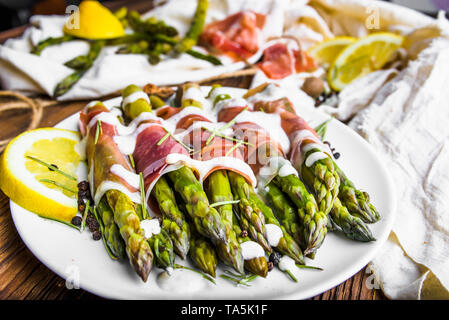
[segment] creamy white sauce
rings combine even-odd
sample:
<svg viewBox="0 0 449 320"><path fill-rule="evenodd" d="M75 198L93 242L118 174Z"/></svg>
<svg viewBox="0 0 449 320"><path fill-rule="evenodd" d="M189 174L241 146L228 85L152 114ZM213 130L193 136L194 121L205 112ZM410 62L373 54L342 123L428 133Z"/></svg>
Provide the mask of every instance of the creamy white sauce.
<svg viewBox="0 0 449 320"><path fill-rule="evenodd" d="M140 187L140 176L124 168L121 164L115 164L111 166L110 171L110 172L126 181L128 184L137 189L141 188Z"/></svg>
<svg viewBox="0 0 449 320"><path fill-rule="evenodd" d="M148 239L152 237L152 236L160 233L161 231L161 229L160 224L158 219L154 219L148 220L150 219L145 219L140 222L140 226L144 231L145 235L144 235L146 239Z"/></svg>
<svg viewBox="0 0 449 320"><path fill-rule="evenodd" d="M242 257L243 255L244 260L248 260L261 257L264 257L265 255L264 249L256 242L252 241L247 241L240 244L242 252Z"/></svg>
<svg viewBox="0 0 449 320"><path fill-rule="evenodd" d="M292 140L293 140L293 145L301 145L303 140L306 138L310 140L314 141L319 144L321 143L319 139L316 137L312 131L306 129L302 129L302 130L295 132Z"/></svg>
<svg viewBox="0 0 449 320"><path fill-rule="evenodd" d="M174 127L175 128L178 122L185 117L189 115L199 115L204 117L210 121L215 121L216 117L205 109L197 108L199 107L190 106L184 108L179 112L175 114L171 117L167 119L166 118L166 122L170 123L172 127Z"/></svg>
<svg viewBox="0 0 449 320"><path fill-rule="evenodd" d="M166 158L166 164L183 164L195 169L198 172L201 183L213 169L217 167L224 167L233 168L239 172L247 176L251 181L252 186L256 186L257 181L252 170L251 170L250 166L240 159L228 156L229 157L218 157L203 161L193 159L186 155L171 153Z"/></svg>
<svg viewBox="0 0 449 320"><path fill-rule="evenodd" d="M267 238L268 243L273 247L277 247L281 238L283 237L283 233L280 227L274 224L266 224L265 226L266 230Z"/></svg>
<svg viewBox="0 0 449 320"><path fill-rule="evenodd" d="M305 162L305 165L308 167L312 166L315 162L320 160L323 159L329 158L330 157L326 154L322 152L315 152L309 155L308 156Z"/></svg>
<svg viewBox="0 0 449 320"><path fill-rule="evenodd" d="M267 87L262 91L257 93L250 97L247 98L248 102L253 103L260 101L273 101L284 98L288 96L283 88L273 83L271 83L267 85Z"/></svg>
<svg viewBox="0 0 449 320"><path fill-rule="evenodd" d="M183 100L191 100L196 101L202 103L205 101L205 98L200 89L196 87L190 87L185 91L183 96Z"/></svg>
<svg viewBox="0 0 449 320"><path fill-rule="evenodd" d="M148 96L145 92L141 91L137 91L123 98L122 105L123 106L125 106L136 101L140 99L143 99L149 103L150 103L149 97Z"/></svg>
<svg viewBox="0 0 449 320"><path fill-rule="evenodd" d="M290 147L290 143L289 139L287 135L281 126L281 117L277 114L261 112L262 111L243 111L237 115L234 119L236 123L245 122L251 122L256 124L265 130L273 140L279 143L284 153L288 153Z"/></svg>
<svg viewBox="0 0 449 320"><path fill-rule="evenodd" d="M232 99L221 100L215 105L214 110L216 114L217 116L221 110L233 107L245 107L249 105L247 100L246 100L242 98L230 98ZM215 100L211 100L212 102Z"/></svg>
<svg viewBox="0 0 449 320"><path fill-rule="evenodd" d="M281 271L287 271L293 272L293 270L296 270L296 265L295 261L291 258L285 255L280 259L278 266Z"/></svg>
<svg viewBox="0 0 449 320"><path fill-rule="evenodd" d="M159 274L157 278L156 283L162 290L171 292L175 292L181 294L188 294L192 293L197 292L205 288L207 284L207 280L203 279L202 276L194 272L188 270L178 269L174 269L170 276L166 271Z"/></svg>
<svg viewBox="0 0 449 320"><path fill-rule="evenodd" d="M268 163L259 170L257 180L258 178L258 186L264 188L274 177L278 175L284 177L292 174L298 176L298 172L288 160L282 157L274 157L269 159Z"/></svg>

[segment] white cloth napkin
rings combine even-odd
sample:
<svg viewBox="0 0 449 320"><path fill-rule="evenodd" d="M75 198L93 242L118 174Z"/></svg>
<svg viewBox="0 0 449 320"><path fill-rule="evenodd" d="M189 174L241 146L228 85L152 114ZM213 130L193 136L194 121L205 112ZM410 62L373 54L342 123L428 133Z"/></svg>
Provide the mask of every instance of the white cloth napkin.
<svg viewBox="0 0 449 320"><path fill-rule="evenodd" d="M385 15L395 23L403 23L403 32L412 32L409 37L413 43L408 53L414 60L409 62L408 66L399 73L394 69L378 71L355 81L340 93L340 101L338 109L326 107L322 109L342 120L347 120L354 116L349 125L363 136L378 152L383 158L395 182L396 196L398 200L396 221L389 239L380 252L371 263L371 268L376 276L385 294L392 299L449 299L449 174L447 168L449 161L449 91L446 86L449 81L449 23L441 13L438 21L427 21L416 16L411 20L410 16L394 13ZM357 25L353 32L359 32L363 27L360 17ZM319 2L336 5L339 1L323 1ZM412 27L414 19L423 22ZM341 1L346 8L351 1ZM361 7L356 12L363 12Z"/></svg>

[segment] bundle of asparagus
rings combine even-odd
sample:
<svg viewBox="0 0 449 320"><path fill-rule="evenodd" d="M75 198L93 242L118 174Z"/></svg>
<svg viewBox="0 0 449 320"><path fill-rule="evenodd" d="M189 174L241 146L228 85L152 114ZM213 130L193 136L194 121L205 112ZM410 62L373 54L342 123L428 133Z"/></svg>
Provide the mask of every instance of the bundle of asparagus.
<svg viewBox="0 0 449 320"><path fill-rule="evenodd" d="M297 115L290 101L286 97L270 101L258 99L257 93L265 93L276 90L278 94L285 94L274 84L265 84L248 91L246 96L253 104L255 110L261 110L268 113L278 114L281 119L281 126L291 141L290 160L309 189L313 191L322 214L317 215L314 223L317 230L321 230L322 240L327 232L327 227L332 223L338 226L349 238L361 241L370 241L374 239L369 229L360 218L350 214L347 207L342 204L341 199L352 208L355 209L357 200L350 196L352 192L351 187L346 179L343 186L344 193L341 198L337 197L341 188L340 177L344 177L341 170L338 170L330 150L321 140L317 133L308 125L306 121ZM366 210L364 215L369 215ZM331 221L328 221L328 213Z"/></svg>
<svg viewBox="0 0 449 320"><path fill-rule="evenodd" d="M167 106L161 99L154 100L157 109L153 112L151 100L139 87L131 85L123 90L122 110L129 125L125 127L116 115L99 102L87 106L80 116L80 128L87 141L86 150L90 171L90 182L108 251L119 258L126 252L133 267L145 282L153 264L161 268L168 269L179 265L174 264L174 252L184 260L188 255L199 269L215 278L218 261L217 257L243 275L245 269L255 275L266 277L270 268L265 254L270 255L270 261L281 261L272 249L292 259L295 263L305 265L300 246L308 256L313 256L323 241L329 225L337 228L350 238L361 241L371 241L373 237L364 222L373 222L378 219L378 213L370 203L368 195L355 187L319 142L318 134L293 112L288 100L270 101L265 92L265 100L259 100L253 91L246 95L253 102L238 102L225 92L214 87L206 98L197 85L189 84L182 88L180 108ZM272 114L279 116L281 127L291 137L301 137L301 141L292 141L293 150L304 148L307 163L308 151L316 149L330 158L340 183L328 215L319 210L320 198L309 193L307 189L316 190L304 170L297 172L285 158L286 146L276 140L250 117L268 117ZM161 215L160 231L148 231L145 225L152 221L146 207L154 202ZM255 175L259 178L258 189L266 204L253 188ZM323 178L315 166L316 180ZM250 162L255 153L259 157L256 162ZM296 280L291 271L280 268ZM121 141L133 142L126 147ZM306 148L301 147L303 140L307 141ZM176 129L185 129L180 134Z"/></svg>
<svg viewBox="0 0 449 320"><path fill-rule="evenodd" d="M91 192L97 205L94 209L105 227L105 235L111 252L120 257L119 233L125 244L125 249L131 264L142 279L146 281L154 260L157 266L167 268L173 266L173 249L171 241L164 233L155 232L151 235L147 235L139 222L143 219L149 219L145 210L138 209L136 193L138 194L138 186L125 178L134 174L129 163L120 151L114 139L117 135L117 126L119 122L116 117L116 122L108 120L110 112L101 102L97 102L93 105L88 105L82 112L80 116L80 129L86 140L86 154L90 170L89 174L91 182ZM110 216L112 211L113 221ZM126 171L126 177L122 173Z"/></svg>
<svg viewBox="0 0 449 320"><path fill-rule="evenodd" d="M170 54L178 55L182 53L188 54L198 59L206 60L214 65L220 65L221 61L215 57L192 49L197 43L199 37L203 29L208 7L208 0L198 0L197 8L194 15L189 29L185 36L181 39L178 35L178 31L173 27L154 17L143 20L137 11L128 11L125 6L121 8L114 13L124 27L130 29L131 32L121 37L107 40L97 40L83 39L70 35L64 35L60 37L51 37L41 41L30 51L34 54L40 55L45 48L66 42L78 40L83 40L88 41L90 45L90 49L87 55L81 55L65 63L66 66L75 70L73 74L69 75L56 86L54 92L54 97L58 97L66 93L73 87L92 66L99 54L102 48L106 46L121 46L116 52L120 54L142 54L148 56L148 61L152 64L158 64L162 59L162 54L167 56Z"/></svg>
<svg viewBox="0 0 449 320"><path fill-rule="evenodd" d="M245 155L247 163L252 163L252 167L259 179L259 192L266 198L274 208L283 226L287 231L301 246L305 254L313 253L318 249L324 239L327 230L326 225L320 225L327 220L321 218L325 215L319 211L315 199L308 191L298 176L296 171L284 157L284 153L280 144L272 139L266 130L259 125L251 121L251 112L258 112L248 110L249 106L235 105L232 100L222 99L220 103L226 105L218 115L218 121L234 121L233 129L236 136L251 142L246 147ZM290 206L287 197L297 206L298 215L293 213L294 209ZM266 116L264 113L257 116Z"/></svg>

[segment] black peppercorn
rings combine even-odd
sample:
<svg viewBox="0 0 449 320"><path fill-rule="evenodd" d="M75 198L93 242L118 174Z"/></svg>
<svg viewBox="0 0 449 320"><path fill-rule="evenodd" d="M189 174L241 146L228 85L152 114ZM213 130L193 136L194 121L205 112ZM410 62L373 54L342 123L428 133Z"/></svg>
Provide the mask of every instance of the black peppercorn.
<svg viewBox="0 0 449 320"><path fill-rule="evenodd" d="M267 264L268 270L269 272L273 270L274 269L274 265L273 262L269 261Z"/></svg>
<svg viewBox="0 0 449 320"><path fill-rule="evenodd" d="M239 235L242 237L247 237L248 235L248 234L247 230L242 230L241 234Z"/></svg>
<svg viewBox="0 0 449 320"><path fill-rule="evenodd" d="M98 230L97 230L93 232L92 235L93 240L95 240L96 241L101 239L101 232Z"/></svg>
<svg viewBox="0 0 449 320"><path fill-rule="evenodd" d="M85 191L89 189L88 186L89 186L87 181L81 181L78 185L78 189L81 191Z"/></svg>
<svg viewBox="0 0 449 320"><path fill-rule="evenodd" d="M334 154L334 158L336 159L340 158L341 154L340 156L340 152L339 154L338 152Z"/></svg>
<svg viewBox="0 0 449 320"><path fill-rule="evenodd" d="M281 254L280 254L276 252L272 252L269 257L269 261L273 263L274 265L278 265L279 262L282 257Z"/></svg>

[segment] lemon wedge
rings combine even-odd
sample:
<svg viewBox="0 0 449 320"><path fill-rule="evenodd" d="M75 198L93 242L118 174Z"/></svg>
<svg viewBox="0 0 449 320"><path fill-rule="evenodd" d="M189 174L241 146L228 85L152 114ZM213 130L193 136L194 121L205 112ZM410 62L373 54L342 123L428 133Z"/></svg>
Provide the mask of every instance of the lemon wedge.
<svg viewBox="0 0 449 320"><path fill-rule="evenodd" d="M333 63L328 73L328 81L330 85L334 90L341 91L343 88L354 80L371 72L382 68L389 60L395 51L400 48L404 40L404 37L391 33L381 32L371 34L360 39L343 49Z"/></svg>
<svg viewBox="0 0 449 320"><path fill-rule="evenodd" d="M320 64L327 64L330 66L342 50L357 40L357 38L345 36L337 36L339 37L332 38L319 43L315 45L308 49L308 53Z"/></svg>
<svg viewBox="0 0 449 320"><path fill-rule="evenodd" d="M76 12L69 17L65 24L63 29L66 34L81 38L94 40L97 39L106 39L117 38L126 34L121 23L115 15L112 12L97 1L85 0L79 6L79 13Z"/></svg>
<svg viewBox="0 0 449 320"><path fill-rule="evenodd" d="M13 139L8 145L0 159L0 187L9 198L20 206L41 216L69 222L76 215L77 209L78 180L77 175L80 166L84 165L78 152L76 146L80 141L80 136L78 132L68 130L52 128L43 128L25 132ZM47 165L55 166L57 170L50 169Z"/></svg>

